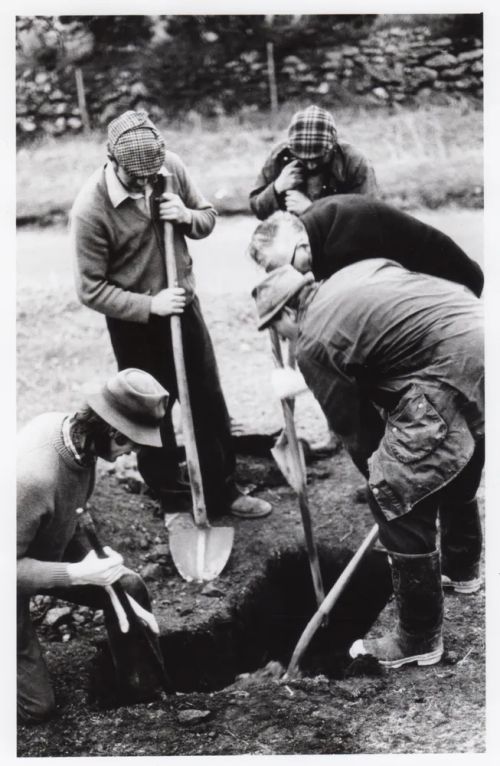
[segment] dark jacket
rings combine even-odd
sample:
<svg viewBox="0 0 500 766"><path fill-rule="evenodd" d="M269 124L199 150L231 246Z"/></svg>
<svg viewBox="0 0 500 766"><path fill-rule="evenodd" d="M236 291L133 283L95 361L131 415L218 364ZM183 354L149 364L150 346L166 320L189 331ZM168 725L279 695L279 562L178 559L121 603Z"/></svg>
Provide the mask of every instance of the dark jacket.
<svg viewBox="0 0 500 766"><path fill-rule="evenodd" d="M338 194L353 194L377 196L378 190L374 170L366 158L357 148L346 142L339 142L329 162L316 173L311 173L304 169L304 183L299 189L313 201L328 196ZM277 145L270 154L256 180L254 188L250 193L250 206L254 214L262 220L279 210L286 210L284 194L277 195L274 188L274 182L285 165L294 159L286 142Z"/></svg>
<svg viewBox="0 0 500 766"><path fill-rule="evenodd" d="M354 462L366 477L384 515L389 519L410 511L414 505L452 480L466 465L473 453L476 441L484 435L483 350L482 305L469 291L448 281L409 271L386 259L370 259L346 267L324 282L303 290L300 297L297 361L307 383L323 409L331 427L342 439Z"/></svg>
<svg viewBox="0 0 500 766"><path fill-rule="evenodd" d="M476 296L480 297L485 279L482 270L449 236L384 202L359 195L339 195L316 201L300 216L308 234L312 255L312 270L317 280L325 279L346 266L368 258L381 257L395 261L410 270L450 280L468 287Z"/></svg>

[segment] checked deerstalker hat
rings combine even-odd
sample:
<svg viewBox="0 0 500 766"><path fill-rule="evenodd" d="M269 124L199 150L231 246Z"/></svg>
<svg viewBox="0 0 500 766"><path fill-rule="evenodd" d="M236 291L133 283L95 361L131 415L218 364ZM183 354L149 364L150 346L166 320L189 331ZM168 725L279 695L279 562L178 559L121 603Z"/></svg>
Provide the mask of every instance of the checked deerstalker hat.
<svg viewBox="0 0 500 766"><path fill-rule="evenodd" d="M271 272L258 284L252 289L252 296L255 300L258 316L258 330L264 330L290 299L295 295L306 285L315 281L312 272L302 274L289 264L277 268Z"/></svg>
<svg viewBox="0 0 500 766"><path fill-rule="evenodd" d="M293 155L302 160L309 160L316 159L325 154L333 148L337 142L337 131L335 123L331 114L322 108L314 106L310 106L303 110L297 112L293 117L288 130L288 142Z"/></svg>
<svg viewBox="0 0 500 766"><path fill-rule="evenodd" d="M149 120L147 112L143 110L137 111L129 110L110 122L108 126L108 151L125 170L129 175L142 177L151 176L159 172L164 162L165 156L165 142L155 125Z"/></svg>
<svg viewBox="0 0 500 766"><path fill-rule="evenodd" d="M104 421L137 444L156 447L162 446L159 428L160 423L165 414L169 396L168 392L148 373L136 368L128 368L119 372L109 379L98 392L92 393L87 396L87 403Z"/></svg>

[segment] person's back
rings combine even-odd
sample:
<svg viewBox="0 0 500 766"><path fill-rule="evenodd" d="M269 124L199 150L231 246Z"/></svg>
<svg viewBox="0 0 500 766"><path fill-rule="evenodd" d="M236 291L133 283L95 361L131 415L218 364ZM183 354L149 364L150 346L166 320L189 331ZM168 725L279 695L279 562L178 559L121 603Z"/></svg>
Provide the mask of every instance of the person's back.
<svg viewBox="0 0 500 766"><path fill-rule="evenodd" d="M393 259L410 270L448 279L467 285L477 295L481 294L484 278L480 267L446 234L385 202L365 196L348 194L328 197L314 203L300 217L306 229L311 249L312 269L316 279L325 279L345 266L367 258L382 258Z"/></svg>
<svg viewBox="0 0 500 766"><path fill-rule="evenodd" d="M309 347L328 342L329 353L335 349L341 355L345 365L354 366L363 365L369 372L372 384L377 381L383 386L390 385L391 379L406 378L410 366L413 375L422 367L427 367L431 358L436 366L440 365L436 354L441 346L446 348L458 338L464 351L475 346L482 337L482 304L465 288L449 281L406 270L394 261L381 258L373 258L345 267L320 285L301 326L301 347ZM459 359L449 359L449 364L463 364Z"/></svg>

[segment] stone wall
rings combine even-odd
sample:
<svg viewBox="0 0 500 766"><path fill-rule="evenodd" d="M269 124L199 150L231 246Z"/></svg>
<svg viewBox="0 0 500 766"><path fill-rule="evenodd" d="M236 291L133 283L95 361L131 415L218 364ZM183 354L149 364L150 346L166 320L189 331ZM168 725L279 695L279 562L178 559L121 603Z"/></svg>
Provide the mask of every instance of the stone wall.
<svg viewBox="0 0 500 766"><path fill-rule="evenodd" d="M481 41L474 38L433 38L428 28L424 26L407 29L393 27L376 31L357 43L332 48L298 49L293 54L277 59L277 76L280 102L308 98L329 108L341 103L354 103L367 106L439 102L465 97L480 100L483 92L483 54ZM19 142L46 134L56 136L80 132L83 126L78 104L74 67L68 66L56 71L26 69L17 75L17 128ZM148 54L135 51L112 62L97 59L83 66L88 109L93 127L101 127L124 109L146 107L155 119L162 116L162 111L143 73L144 61ZM215 87L208 102L203 87L196 100L190 93L190 108L203 110L209 102L213 113L224 113L242 105L265 109L268 105L266 66L263 50L259 50L224 63L223 72L218 65L211 80ZM170 100L177 112L186 106L176 102L174 92ZM168 94L168 84L161 83L160 88ZM176 80L176 94L183 92ZM204 70L205 80L211 73Z"/></svg>

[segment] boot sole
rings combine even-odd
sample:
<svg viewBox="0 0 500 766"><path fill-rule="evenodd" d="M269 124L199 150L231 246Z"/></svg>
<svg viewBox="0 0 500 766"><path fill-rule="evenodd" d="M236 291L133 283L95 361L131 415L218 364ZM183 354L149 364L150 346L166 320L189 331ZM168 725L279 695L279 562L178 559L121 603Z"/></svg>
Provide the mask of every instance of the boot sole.
<svg viewBox="0 0 500 766"><path fill-rule="evenodd" d="M406 657L399 660L389 661L391 660L379 660L379 663L383 666L388 668L397 669L406 664L416 662L418 666L430 666L436 664L441 660L443 653L443 649L439 649L422 655L415 655L410 657Z"/></svg>
<svg viewBox="0 0 500 766"><path fill-rule="evenodd" d="M404 665L416 662L420 666L428 666L436 664L441 660L444 650L442 645L432 652L405 657L395 660L384 660L376 657L380 665L387 668L398 669ZM351 647L349 653L352 658L356 658L358 656L370 654L364 650L363 641L358 639Z"/></svg>
<svg viewBox="0 0 500 766"><path fill-rule="evenodd" d="M460 582L447 580L442 580L442 584L443 590L453 591L456 593L469 595L477 593L480 589L481 585L481 580L479 579L476 580Z"/></svg>

